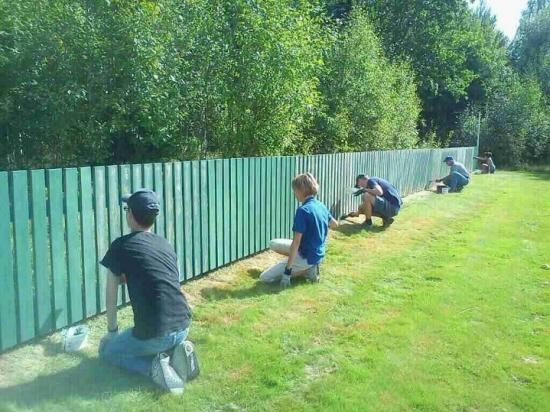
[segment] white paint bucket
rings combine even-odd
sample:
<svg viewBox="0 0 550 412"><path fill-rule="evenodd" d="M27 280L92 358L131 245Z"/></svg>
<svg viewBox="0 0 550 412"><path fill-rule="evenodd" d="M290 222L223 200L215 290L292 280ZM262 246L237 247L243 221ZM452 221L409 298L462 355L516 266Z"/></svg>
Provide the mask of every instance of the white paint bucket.
<svg viewBox="0 0 550 412"><path fill-rule="evenodd" d="M63 348L65 352L75 352L81 349L86 345L89 332L89 328L85 325L77 325L79 326L74 326L67 329L64 334L63 344Z"/></svg>

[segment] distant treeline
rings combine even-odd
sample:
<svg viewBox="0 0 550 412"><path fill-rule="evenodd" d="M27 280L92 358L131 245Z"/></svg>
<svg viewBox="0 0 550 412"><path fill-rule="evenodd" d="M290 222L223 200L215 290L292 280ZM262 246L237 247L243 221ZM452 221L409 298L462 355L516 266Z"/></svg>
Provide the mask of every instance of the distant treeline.
<svg viewBox="0 0 550 412"><path fill-rule="evenodd" d="M550 156L550 0L530 0L515 40L510 43L495 27L495 19L483 3L474 10L466 0L357 1L275 0L17 0L0 0L0 169L160 161L214 157L271 155L474 144L478 125L481 130L481 149L491 149L502 165L542 161Z"/></svg>

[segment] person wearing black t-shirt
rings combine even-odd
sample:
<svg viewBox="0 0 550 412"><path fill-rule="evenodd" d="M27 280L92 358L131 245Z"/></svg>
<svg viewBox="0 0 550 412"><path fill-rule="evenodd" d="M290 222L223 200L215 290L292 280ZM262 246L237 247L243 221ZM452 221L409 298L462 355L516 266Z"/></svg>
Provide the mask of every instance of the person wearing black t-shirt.
<svg viewBox="0 0 550 412"><path fill-rule="evenodd" d="M123 368L152 378L155 383L174 393L182 393L185 380L185 346L192 315L188 303L180 288L177 258L173 248L166 240L150 231L160 210L159 200L153 190L141 189L130 195L122 197L122 201L126 203L126 220L131 230L130 234L120 237L113 242L101 262L108 270L106 288L106 304L108 327L108 334L100 341L99 354L102 359ZM117 289L122 282L127 284L134 317L134 327L119 333L117 322Z"/></svg>

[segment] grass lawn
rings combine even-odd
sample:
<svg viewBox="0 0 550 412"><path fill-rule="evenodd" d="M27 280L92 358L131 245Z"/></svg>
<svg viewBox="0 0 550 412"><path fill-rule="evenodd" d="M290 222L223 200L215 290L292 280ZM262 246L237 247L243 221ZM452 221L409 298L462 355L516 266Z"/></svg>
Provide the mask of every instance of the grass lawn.
<svg viewBox="0 0 550 412"><path fill-rule="evenodd" d="M332 234L320 285L299 283L287 290L256 283L260 270L280 258L269 252L238 263L184 286L195 311L190 337L196 344L203 375L187 386L183 398L161 393L145 380L100 363L94 350L106 324L103 316L90 321L92 345L80 354L61 354L58 335L0 356L0 411L99 411L103 410L124 411L259 411L472 410L550 410L550 271L542 267L550 262L550 173L500 172L493 176L476 176L463 193L446 195L424 194L411 196L394 225L386 231L363 232L359 225L346 224ZM131 325L131 311L125 308L120 315L122 326Z"/></svg>

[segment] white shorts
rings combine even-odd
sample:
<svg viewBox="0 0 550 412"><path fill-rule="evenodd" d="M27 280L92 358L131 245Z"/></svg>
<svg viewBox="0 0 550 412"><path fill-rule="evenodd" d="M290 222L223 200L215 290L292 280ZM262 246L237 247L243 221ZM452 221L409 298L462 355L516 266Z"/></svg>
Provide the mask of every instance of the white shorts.
<svg viewBox="0 0 550 412"><path fill-rule="evenodd" d="M288 261L288 257L263 272L260 276L261 281L269 283L279 281L283 275ZM290 247L292 243L292 239L273 239L270 244L270 249L282 255L288 256L290 252ZM307 260L298 253L293 263L292 267L293 273L299 273L304 271L313 266L307 262Z"/></svg>

